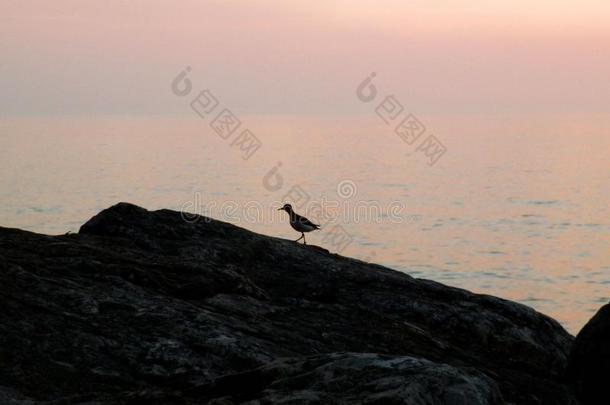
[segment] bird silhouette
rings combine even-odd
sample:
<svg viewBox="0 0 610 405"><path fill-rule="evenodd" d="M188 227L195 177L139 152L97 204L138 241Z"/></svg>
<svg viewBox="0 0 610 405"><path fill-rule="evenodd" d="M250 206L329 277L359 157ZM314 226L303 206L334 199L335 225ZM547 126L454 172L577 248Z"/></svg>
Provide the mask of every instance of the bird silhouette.
<svg viewBox="0 0 610 405"><path fill-rule="evenodd" d="M297 232L301 232L301 237L294 242L297 242L302 239L304 244L306 244L305 234L304 233L313 231L319 229L319 225L315 224L306 218L294 212L290 204L283 204L285 205L277 210L284 210L289 214L290 220L290 224Z"/></svg>

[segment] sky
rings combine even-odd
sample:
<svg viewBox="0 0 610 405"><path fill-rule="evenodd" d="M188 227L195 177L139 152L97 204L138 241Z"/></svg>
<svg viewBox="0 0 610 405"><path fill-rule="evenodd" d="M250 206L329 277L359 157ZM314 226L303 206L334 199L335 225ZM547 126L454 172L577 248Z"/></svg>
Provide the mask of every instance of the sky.
<svg viewBox="0 0 610 405"><path fill-rule="evenodd" d="M372 72L376 72L376 84L383 94L392 94L419 113L494 113L499 112L606 113L610 104L610 2L590 0L574 1L555 0L523 1L392 0L278 1L246 0L201 1L138 0L134 1L0 0L0 116L128 115L161 115L190 114L171 92L170 83L187 65L192 69L189 76L195 88L209 88L238 114L353 114L371 111L354 97L357 85Z"/></svg>

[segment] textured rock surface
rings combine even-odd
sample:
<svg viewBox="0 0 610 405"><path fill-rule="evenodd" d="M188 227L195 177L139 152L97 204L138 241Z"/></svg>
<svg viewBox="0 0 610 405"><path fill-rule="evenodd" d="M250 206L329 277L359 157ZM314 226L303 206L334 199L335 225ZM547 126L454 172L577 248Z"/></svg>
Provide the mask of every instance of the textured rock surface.
<svg viewBox="0 0 610 405"><path fill-rule="evenodd" d="M569 360L568 372L570 380L574 386L582 403L586 405L601 405L610 403L610 396L608 392L610 385L610 303L601 308L593 318L585 325L576 338Z"/></svg>
<svg viewBox="0 0 610 405"><path fill-rule="evenodd" d="M225 399L229 399L235 386L245 386L250 381L262 382L251 393L245 392L240 400L267 403L332 403L339 398L346 403L401 403L413 405L438 404L462 404L466 405L495 404L502 402L497 385L488 377L472 369L459 369L446 365L410 357L385 356L376 354L350 353L336 353L302 358L279 360L256 370L219 379L212 384L199 387L197 391L209 397L226 395Z"/></svg>
<svg viewBox="0 0 610 405"><path fill-rule="evenodd" d="M558 323L528 307L494 297L475 294L327 252L323 249L260 235L219 221L184 222L178 212L163 210L151 212L124 202L104 211L83 225L78 235L46 236L0 227L0 397L37 401L64 399L70 403L231 403L244 402L327 403L484 404L575 404L574 396L562 380L573 338Z"/></svg>

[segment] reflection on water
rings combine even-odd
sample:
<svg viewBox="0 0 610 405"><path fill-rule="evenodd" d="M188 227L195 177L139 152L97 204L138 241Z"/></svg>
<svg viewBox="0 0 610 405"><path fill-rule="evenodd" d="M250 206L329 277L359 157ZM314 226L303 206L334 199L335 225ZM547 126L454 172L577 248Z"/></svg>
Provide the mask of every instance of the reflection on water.
<svg viewBox="0 0 610 405"><path fill-rule="evenodd" d="M3 119L0 123L0 225L47 233L74 231L93 214L119 201L129 201L151 209L164 208L199 210L206 206L211 215L265 234L296 239L297 235L273 209L295 186L311 200L337 202L339 211L363 202L384 207L399 201L404 222L398 224L385 210L374 219L340 214L336 221L351 239L343 254L377 262L413 275L525 303L560 320L574 334L599 307L610 299L610 212L608 206L610 199L610 117L424 117L430 129L441 136L448 152L433 168L374 117L241 117L264 144L249 161L196 118L135 118ZM308 235L308 242L323 245L331 243L327 237L334 223L320 232ZM263 186L263 179L275 166L277 174L275 187ZM252 206L263 213L252 216Z"/></svg>

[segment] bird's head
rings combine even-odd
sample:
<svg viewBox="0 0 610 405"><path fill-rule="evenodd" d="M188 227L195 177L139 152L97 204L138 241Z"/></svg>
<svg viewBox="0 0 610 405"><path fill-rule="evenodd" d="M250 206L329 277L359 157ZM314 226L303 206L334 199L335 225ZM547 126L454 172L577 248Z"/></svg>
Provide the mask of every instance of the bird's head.
<svg viewBox="0 0 610 405"><path fill-rule="evenodd" d="M277 210L283 210L289 213L292 211L292 207L291 205L286 203L283 207L282 207Z"/></svg>

